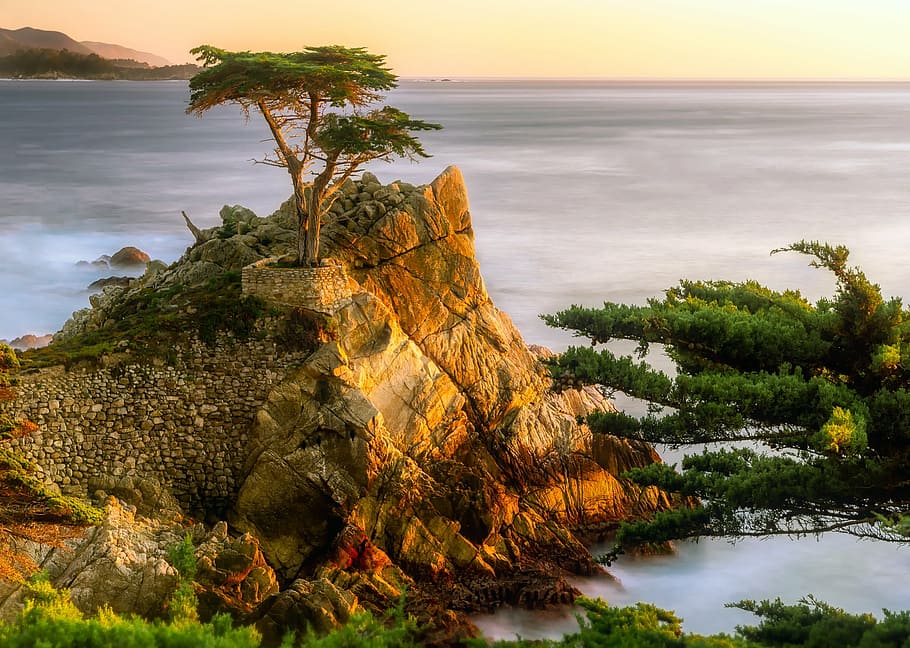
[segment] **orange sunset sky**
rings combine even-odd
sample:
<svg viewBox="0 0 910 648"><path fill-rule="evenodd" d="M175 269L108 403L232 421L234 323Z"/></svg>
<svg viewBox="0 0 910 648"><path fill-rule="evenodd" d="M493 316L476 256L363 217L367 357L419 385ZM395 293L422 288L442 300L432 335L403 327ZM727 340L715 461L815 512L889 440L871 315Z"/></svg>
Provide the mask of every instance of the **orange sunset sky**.
<svg viewBox="0 0 910 648"><path fill-rule="evenodd" d="M243 0L0 0L0 26L11 29L27 26L62 31L79 40L100 40L156 53L175 62L189 61L188 49L203 42L228 49L288 51L308 45L335 43L366 48L387 55L390 66L401 76L638 77L681 78L910 78L910 2L903 0L377 0L283 0L255 2Z"/></svg>

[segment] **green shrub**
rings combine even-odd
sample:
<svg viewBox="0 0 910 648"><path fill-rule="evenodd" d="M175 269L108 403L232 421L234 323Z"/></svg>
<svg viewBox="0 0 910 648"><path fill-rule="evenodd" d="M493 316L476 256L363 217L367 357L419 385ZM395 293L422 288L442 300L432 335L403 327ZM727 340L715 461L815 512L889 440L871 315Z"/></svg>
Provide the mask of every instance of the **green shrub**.
<svg viewBox="0 0 910 648"><path fill-rule="evenodd" d="M14 371L19 369L19 360L15 351L6 344L0 343L0 373Z"/></svg>
<svg viewBox="0 0 910 648"><path fill-rule="evenodd" d="M291 309L281 320L276 336L277 343L284 349L291 351L308 351L315 350L321 343L335 338L335 333L330 329L325 316L313 311L303 308L297 307Z"/></svg>
<svg viewBox="0 0 910 648"><path fill-rule="evenodd" d="M183 623L198 622L198 601L194 588L194 581L197 567L194 552L194 547L191 536L187 534L181 543L171 548L169 555L170 562L177 569L179 576L177 587L168 604L169 617L173 623Z"/></svg>
<svg viewBox="0 0 910 648"><path fill-rule="evenodd" d="M261 639L253 628L233 628L229 617L222 615L205 624L192 621L178 623L150 622L134 617L122 617L107 609L102 609L95 618L85 619L72 602L68 590L55 590L44 574L29 581L26 602L22 611L12 623L0 624L0 644L5 648L111 648L116 647L145 648L258 648Z"/></svg>
<svg viewBox="0 0 910 648"><path fill-rule="evenodd" d="M221 239L228 239L239 233L238 230L238 221L232 217L223 218L223 225L217 230L216 235Z"/></svg>

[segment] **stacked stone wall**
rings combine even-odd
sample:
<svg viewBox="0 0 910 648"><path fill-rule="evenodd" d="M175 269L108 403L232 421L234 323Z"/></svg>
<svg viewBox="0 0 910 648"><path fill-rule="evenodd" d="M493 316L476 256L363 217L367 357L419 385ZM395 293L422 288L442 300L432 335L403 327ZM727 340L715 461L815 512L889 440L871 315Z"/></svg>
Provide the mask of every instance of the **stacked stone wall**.
<svg viewBox="0 0 910 648"><path fill-rule="evenodd" d="M291 366L303 360L308 353L284 353L269 339L240 343L227 336L212 348L196 340L176 350L174 365L120 359L120 363L102 369L65 371L60 366L20 375L19 399L14 403L19 415L36 423L39 429L10 443L26 457L36 462L46 478L72 491L85 490L95 476L153 478L169 487L177 499L192 512L218 510L234 498L246 454L249 432L256 413L273 386Z"/></svg>
<svg viewBox="0 0 910 648"><path fill-rule="evenodd" d="M246 295L253 295L272 302L301 307L331 315L346 300L351 298L352 293L345 273L341 265L328 265L316 267L304 267L280 268L270 267L276 259L265 259L242 268L242 292Z"/></svg>

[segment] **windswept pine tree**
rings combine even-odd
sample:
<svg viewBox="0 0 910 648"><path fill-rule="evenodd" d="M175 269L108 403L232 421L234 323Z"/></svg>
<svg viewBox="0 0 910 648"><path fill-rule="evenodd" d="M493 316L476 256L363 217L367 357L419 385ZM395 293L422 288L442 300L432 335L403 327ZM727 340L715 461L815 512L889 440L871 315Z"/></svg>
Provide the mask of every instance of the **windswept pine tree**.
<svg viewBox="0 0 910 648"><path fill-rule="evenodd" d="M200 115L212 107L227 103L237 103L248 117L252 109L262 114L276 145L273 154L264 159L264 163L285 168L292 180L298 224L298 264L316 265L319 258L319 236L322 219L339 197L342 184L365 164L374 160L390 160L396 157L428 157L414 132L439 129L440 125L412 119L405 113L390 106L376 107L384 93L397 86L397 78L385 65L385 56L370 53L364 49L338 46L309 47L294 53L232 52L204 45L191 50L205 68L190 80L191 96L187 112Z"/></svg>
<svg viewBox="0 0 910 648"><path fill-rule="evenodd" d="M652 344L663 344L679 373L673 378L651 369L646 363L591 347L570 347L553 365L554 376L564 381L598 383L646 400L655 405L645 417L635 418L622 414L595 414L589 421L595 432L679 446L728 441L722 447L686 456L680 468L656 464L627 474L634 481L699 499L698 506L658 514L650 521L623 526L618 536L620 547L697 536L739 537L838 531L888 540L905 540L909 528L905 516L910 508L910 485L906 478L910 447L910 316L898 299L886 299L858 268L848 266L848 248L803 241L773 252L795 252L811 256L811 265L832 272L838 282L834 297L811 304L796 291L774 292L754 282L684 281L644 307L607 303L601 308L574 307L543 319L599 344L614 339L635 340L643 352Z"/></svg>

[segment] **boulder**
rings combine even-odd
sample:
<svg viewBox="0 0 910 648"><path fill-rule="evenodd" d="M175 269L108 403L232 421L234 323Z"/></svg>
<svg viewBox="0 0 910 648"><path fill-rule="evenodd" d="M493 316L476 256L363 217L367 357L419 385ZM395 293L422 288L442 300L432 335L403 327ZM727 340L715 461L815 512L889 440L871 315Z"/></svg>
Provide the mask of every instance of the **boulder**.
<svg viewBox="0 0 910 648"><path fill-rule="evenodd" d="M130 245L119 250L110 257L108 262L111 267L118 268L133 268L144 267L146 263L150 261L150 255L137 248Z"/></svg>
<svg viewBox="0 0 910 648"><path fill-rule="evenodd" d="M249 243L257 244L257 240L244 240L243 236L235 236L226 239L214 238L194 247L190 260L206 262L219 266L223 271L230 270L238 270L265 257L252 248Z"/></svg>
<svg viewBox="0 0 910 648"><path fill-rule="evenodd" d="M110 277L102 278L94 281L88 285L88 290L101 290L107 286L128 287L133 278L128 276L114 276Z"/></svg>
<svg viewBox="0 0 910 648"><path fill-rule="evenodd" d="M295 629L302 632L311 629L319 633L324 633L347 621L357 605L357 599L349 589L338 587L328 579L309 580L297 579L286 589L272 596L263 603L256 612L256 627L262 634L267 645L276 645L289 630Z"/></svg>
<svg viewBox="0 0 910 648"><path fill-rule="evenodd" d="M196 549L197 567L196 581L199 585L200 615L205 619L217 612L227 610L249 614L268 598L278 592L279 588L275 572L267 563L257 540L249 534L233 537L229 536L227 524L219 521Z"/></svg>

